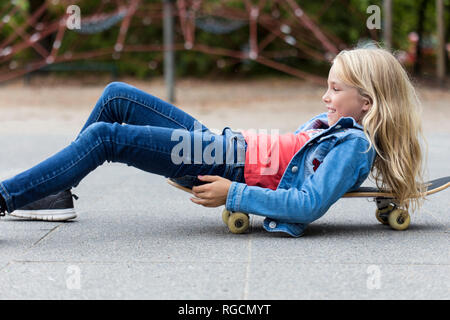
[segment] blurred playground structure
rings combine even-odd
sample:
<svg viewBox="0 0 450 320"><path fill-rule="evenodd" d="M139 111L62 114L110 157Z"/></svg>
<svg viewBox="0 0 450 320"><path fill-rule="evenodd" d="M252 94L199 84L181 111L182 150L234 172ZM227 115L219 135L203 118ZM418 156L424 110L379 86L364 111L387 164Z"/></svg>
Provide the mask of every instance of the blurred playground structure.
<svg viewBox="0 0 450 320"><path fill-rule="evenodd" d="M353 46L328 29L323 28L316 22L336 0L323 1L323 7L312 16L302 8L302 1L288 0L253 0L232 1L172 0L156 1L132 0L96 0L95 8L86 14L76 5L82 1L72 0L68 1L58 0L36 1L15 0L11 1L0 0L0 30L6 27L10 28L7 36L3 38L0 32L0 83L41 69L56 70L70 70L69 62L84 62L84 66L77 64L80 70L102 68L101 63L87 65L87 61L109 56L112 61L120 60L123 53L164 52L164 72L166 76L170 75L168 85L173 81L174 65L173 51L187 50L217 56L217 67L223 67L228 63L239 63L251 61L310 82L323 84L324 78L313 71L285 63L281 58L289 57L310 59L319 63L329 62L340 50ZM436 22L439 43L435 46L437 78L444 80L449 46L445 46L444 0L436 0ZM239 49L228 48L225 42L222 46L213 46L196 40L196 30L219 36L232 33L243 28L248 29L248 37ZM383 28L381 37L378 30L366 29L366 40L383 41L389 49L392 45L392 0L383 0ZM151 25L164 24L164 43L146 38L129 41L132 26L148 27ZM83 40L90 36L94 37L110 31L114 27L120 27L114 42L107 46L102 45L96 48L83 48ZM411 32L409 38L411 45L409 50L396 52L401 62L416 63L418 49L420 33ZM349 14L359 14L364 25L368 15L352 8L351 1L341 1L341 10L347 10ZM68 29L68 23L77 18L81 19L78 27ZM45 14L54 7L60 7L59 15ZM63 43L69 33L78 33L79 37L71 37L69 43ZM155 68L161 61L148 61L148 68ZM283 45L269 48L274 41L282 41ZM225 62L221 57L231 58L233 62ZM181 36L175 39L174 35L178 30ZM33 55L23 53L32 49ZM179 24L174 28L175 21Z"/></svg>

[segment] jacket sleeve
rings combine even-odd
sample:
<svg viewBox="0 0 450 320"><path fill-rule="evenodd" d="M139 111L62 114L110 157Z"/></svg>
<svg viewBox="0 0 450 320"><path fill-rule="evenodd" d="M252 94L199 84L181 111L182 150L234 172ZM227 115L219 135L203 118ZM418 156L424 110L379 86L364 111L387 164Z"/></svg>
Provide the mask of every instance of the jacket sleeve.
<svg viewBox="0 0 450 320"><path fill-rule="evenodd" d="M329 207L345 194L349 190L359 187L369 174L373 157L373 149L365 153L368 147L368 142L361 138L353 138L339 143L327 154L322 163L315 172L309 176L298 188L282 189L273 190L254 186L248 186L242 183L233 182L229 190L226 203L226 208L231 211L237 211L259 215L282 221L294 223L310 223L325 214Z"/></svg>

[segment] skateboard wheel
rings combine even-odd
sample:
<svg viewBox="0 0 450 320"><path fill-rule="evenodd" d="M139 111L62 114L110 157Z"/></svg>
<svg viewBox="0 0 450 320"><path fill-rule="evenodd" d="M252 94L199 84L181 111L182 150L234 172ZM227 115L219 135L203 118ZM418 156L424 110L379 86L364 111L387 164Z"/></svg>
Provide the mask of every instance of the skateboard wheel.
<svg viewBox="0 0 450 320"><path fill-rule="evenodd" d="M248 215L240 212L236 212L238 213L233 213L229 216L227 225L231 233L238 234L244 233L248 228L249 226L249 219Z"/></svg>
<svg viewBox="0 0 450 320"><path fill-rule="evenodd" d="M230 212L226 209L224 209L222 213L222 221L226 224L224 225L228 225L228 221L230 216Z"/></svg>
<svg viewBox="0 0 450 320"><path fill-rule="evenodd" d="M377 209L375 214L378 221L384 225L388 225L389 223L388 218L389 214L394 208L394 206L390 204L388 207L381 209Z"/></svg>
<svg viewBox="0 0 450 320"><path fill-rule="evenodd" d="M408 228L410 223L410 216L406 210L398 209L394 209L389 215L388 220L390 227L396 230L404 230Z"/></svg>

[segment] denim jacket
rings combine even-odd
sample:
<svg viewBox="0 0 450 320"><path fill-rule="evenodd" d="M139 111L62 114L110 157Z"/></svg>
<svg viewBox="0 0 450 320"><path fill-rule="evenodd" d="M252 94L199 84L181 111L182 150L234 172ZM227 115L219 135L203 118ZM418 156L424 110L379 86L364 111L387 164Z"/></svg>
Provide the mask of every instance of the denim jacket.
<svg viewBox="0 0 450 320"><path fill-rule="evenodd" d="M244 183L232 182L228 192L226 203L226 208L231 211L236 211L258 215L265 216L263 227L270 232L283 232L297 238L302 235L307 225L323 216L331 206L347 192L357 189L369 175L376 155L372 146L369 151L365 152L369 147L369 143L360 125L351 117L342 117L333 126L328 127L327 113L322 113L296 129L295 134L305 130L320 128L326 128L311 139L292 158L282 177L276 190L254 186L249 186Z"/></svg>

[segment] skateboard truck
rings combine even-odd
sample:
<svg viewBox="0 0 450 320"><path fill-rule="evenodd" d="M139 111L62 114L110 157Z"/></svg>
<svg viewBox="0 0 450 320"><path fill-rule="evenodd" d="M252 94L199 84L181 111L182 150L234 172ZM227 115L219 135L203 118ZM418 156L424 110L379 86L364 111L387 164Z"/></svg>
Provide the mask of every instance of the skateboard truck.
<svg viewBox="0 0 450 320"><path fill-rule="evenodd" d="M382 197L378 197L374 200L376 200L376 204L378 209L381 210L385 209L387 207L391 204L394 204L396 208L398 206L392 202L393 199L389 198Z"/></svg>
<svg viewBox="0 0 450 320"><path fill-rule="evenodd" d="M375 200L377 207L376 213L375 214L378 221L385 225L390 225L393 229L398 230L405 230L409 225L410 221L410 217L408 212L404 210L398 209L398 205L393 201L395 200L391 198L381 197L376 197ZM390 217L392 215L392 219L390 222Z"/></svg>
<svg viewBox="0 0 450 320"><path fill-rule="evenodd" d="M235 234L240 234L246 232L249 227L250 222L249 219L249 215L241 212L231 212L226 209L224 209L222 213L222 220L231 232Z"/></svg>
<svg viewBox="0 0 450 320"><path fill-rule="evenodd" d="M377 220L383 224L388 225L393 229L398 230L404 230L408 228L410 223L410 216L407 210L400 208L398 201L393 193L379 189L375 187L361 187L356 190L343 195L344 198L371 198L376 202L377 208L375 212ZM420 191L424 197L444 190L450 187L450 176L446 176L429 181L424 183Z"/></svg>

